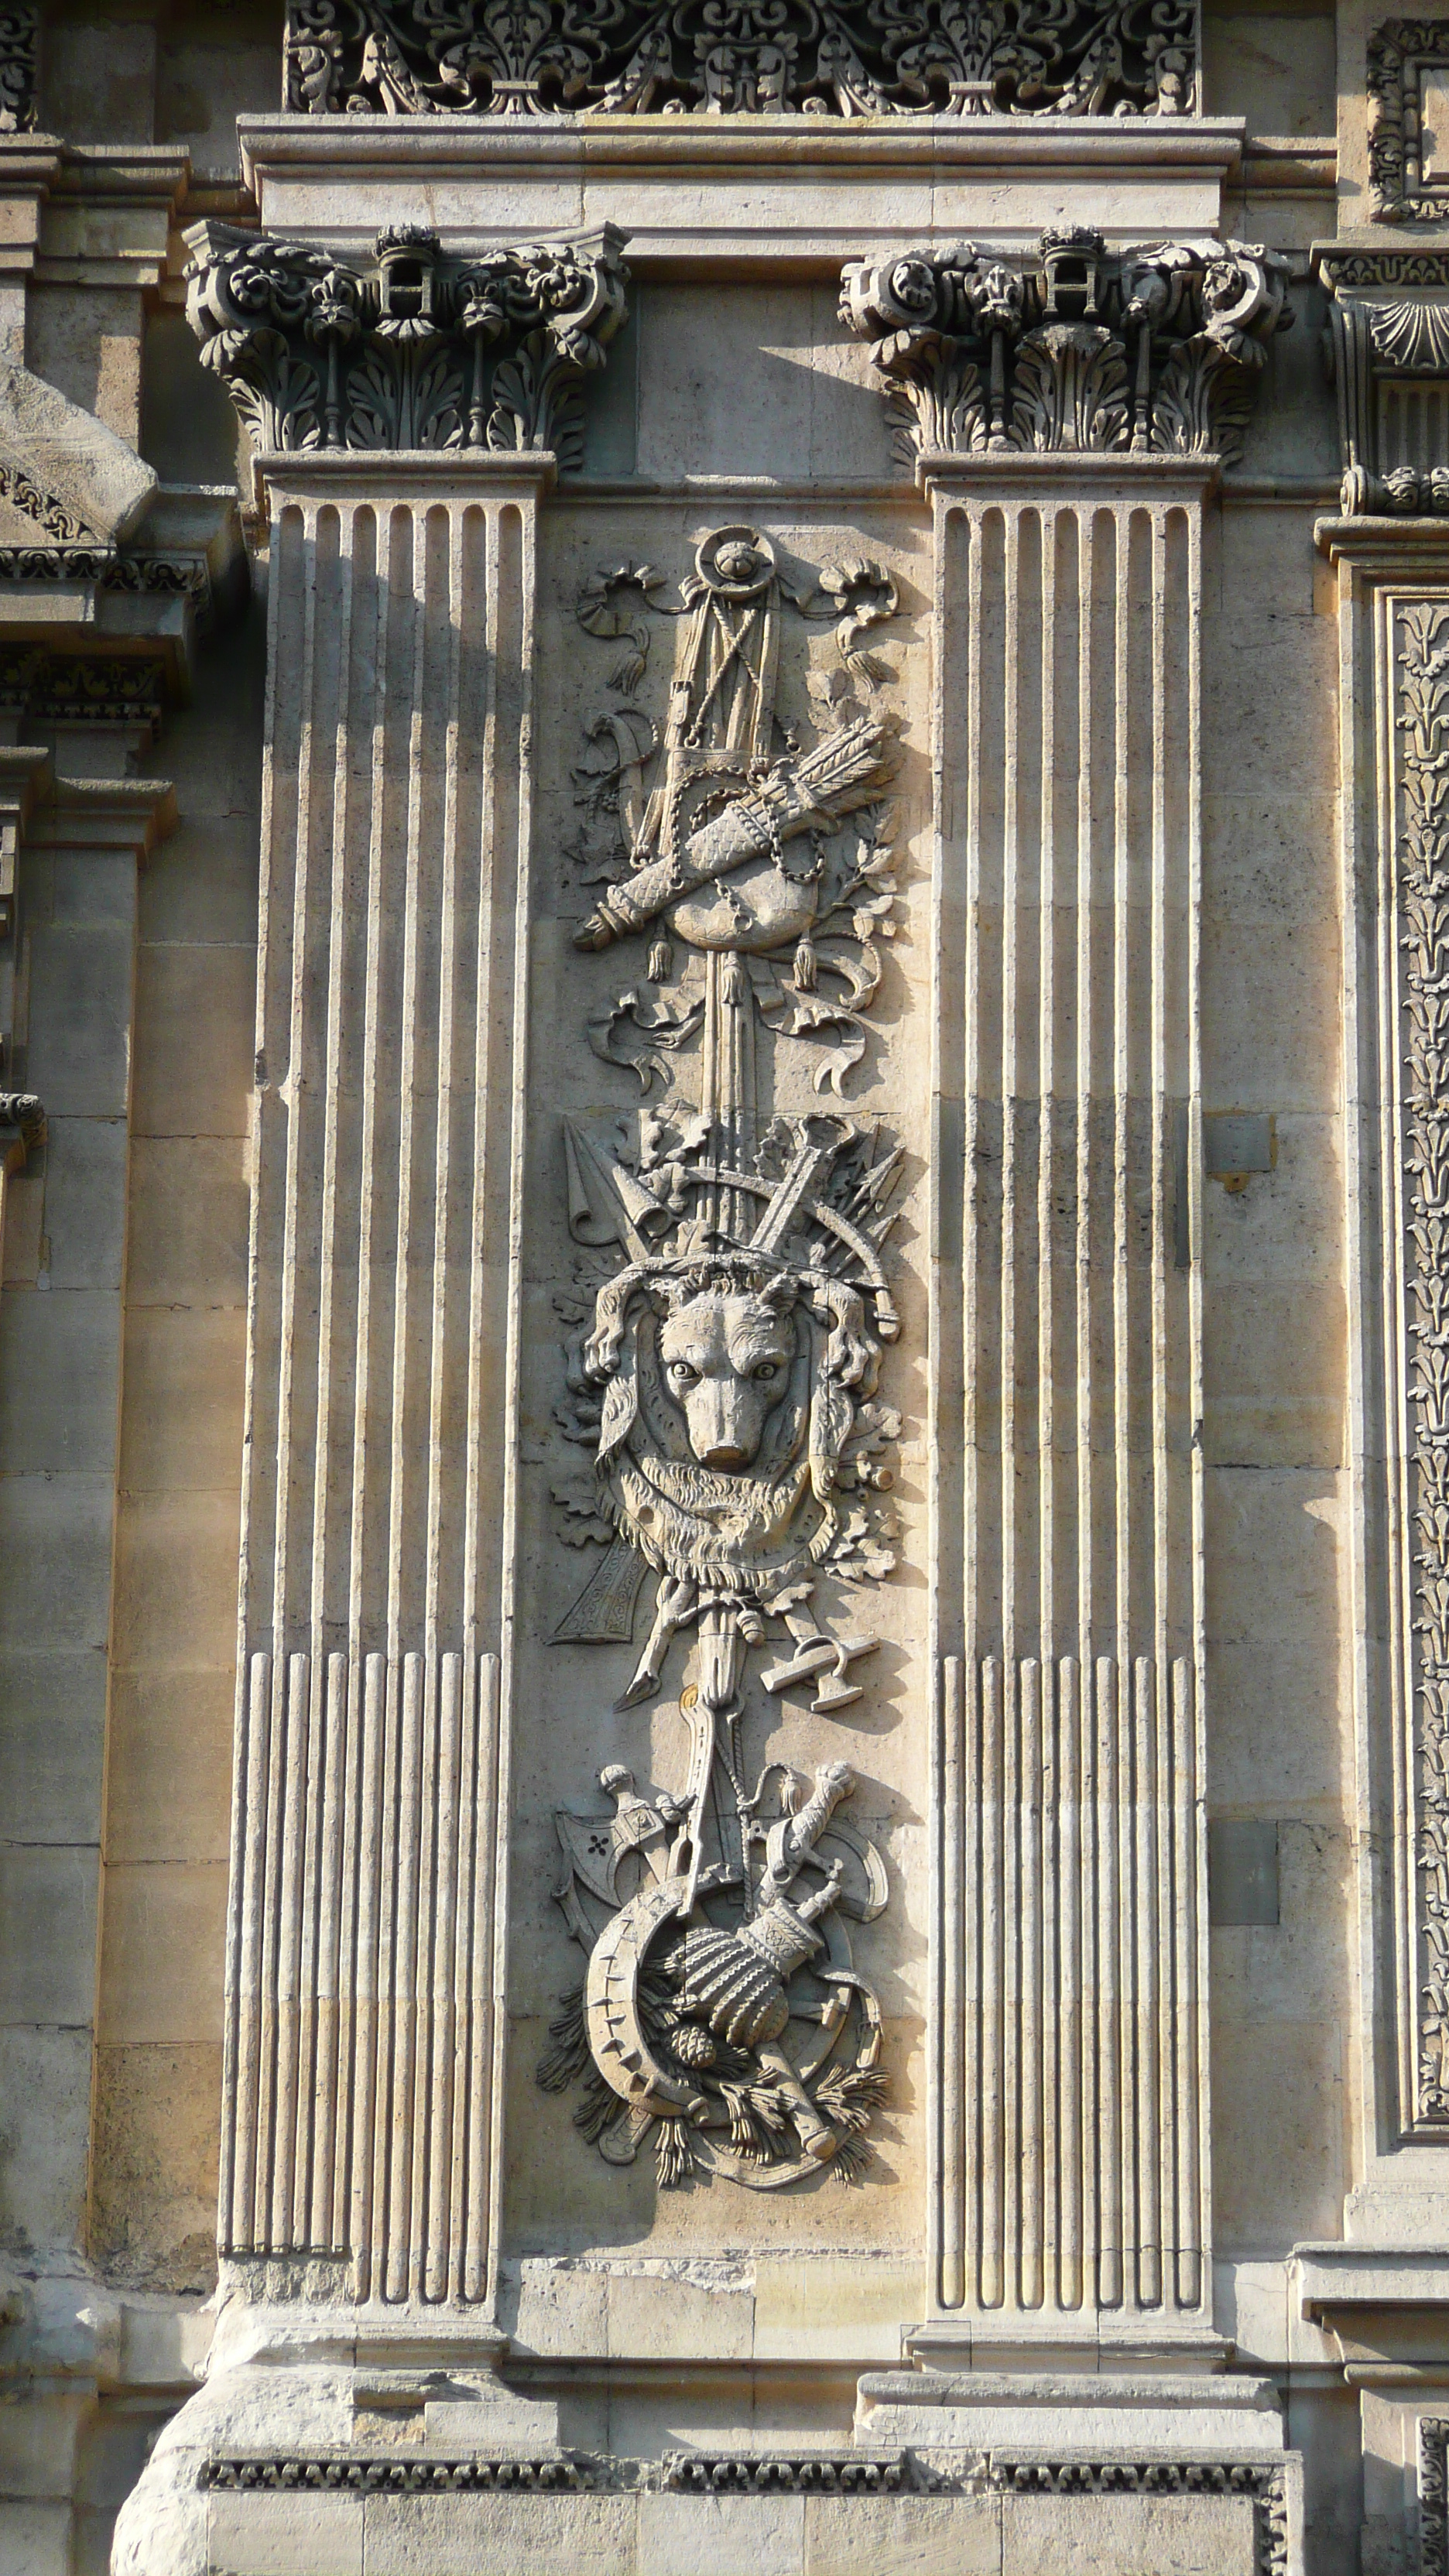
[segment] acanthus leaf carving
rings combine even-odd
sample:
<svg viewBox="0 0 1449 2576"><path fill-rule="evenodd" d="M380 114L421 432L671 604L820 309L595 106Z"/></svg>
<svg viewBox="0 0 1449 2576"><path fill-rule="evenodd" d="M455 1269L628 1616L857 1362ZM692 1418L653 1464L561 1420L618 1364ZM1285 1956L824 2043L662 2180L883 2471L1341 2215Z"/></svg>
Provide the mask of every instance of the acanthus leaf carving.
<svg viewBox="0 0 1449 2576"><path fill-rule="evenodd" d="M1197 20L1186 0L892 0L729 0L607 0L384 0L291 0L287 18L285 105L304 113L409 116L443 112L514 118L561 113L860 116L1189 114L1194 108L1197 76Z"/></svg>
<svg viewBox="0 0 1449 2576"><path fill-rule="evenodd" d="M880 1851L846 1812L856 1780L848 1762L817 1765L812 1786L777 1759L752 1778L743 1758L751 1655L767 1652L760 1686L777 1700L804 1689L816 1713L838 1715L863 1695L856 1669L879 1641L825 1608L821 1591L884 1581L893 1569L892 1449L902 1427L878 1380L899 1326L883 1260L902 1151L844 1105L849 1072L863 1057L897 895L886 793L896 764L892 722L877 706L887 671L862 645L897 613L894 576L864 554L789 572L757 528L729 525L702 540L675 607L655 569L622 563L586 579L577 606L585 633L632 647L612 673L619 704L585 721L592 754L574 773L585 829L573 863L593 902L574 945L597 955L641 937L654 995L633 981L588 1022L594 1054L638 1077L645 1105L602 1129L571 1117L563 1135L570 1235L581 1250L578 1280L557 1302L570 1331L556 1425L576 1458L550 1485L566 1545L603 1547L602 1561L553 1633L555 1643L632 1642L637 1599L653 1576L651 1625L616 1707L653 1703L679 1644L693 1638L694 1676L678 1699L690 1746L683 1788L646 1795L617 1763L600 1771L612 1818L558 1814L561 1911L588 1964L553 2028L539 2081L557 2091L585 2081L575 2123L610 2162L629 2163L651 2137L661 2184L702 2173L773 2189L829 2168L853 2179L885 2095L879 2003L852 1960L846 1921L872 1921L889 1894ZM775 712L785 611L832 624L838 670L812 692L823 725L806 743ZM785 1044L803 1048L832 1113L764 1114L768 1067ZM675 665L661 722L637 703L656 615L675 618Z"/></svg>
<svg viewBox="0 0 1449 2576"><path fill-rule="evenodd" d="M522 245L469 262L446 259L436 234L421 226L390 227L377 235L374 264L365 270L307 246L205 223L189 233L188 314L206 364L222 379L260 452L323 449L553 451L566 471L582 462L581 382L600 366L624 317L627 274L620 255L623 237L609 227L580 241Z"/></svg>
<svg viewBox="0 0 1449 2576"><path fill-rule="evenodd" d="M848 265L843 275L841 317L854 335L873 344L874 364L892 390L890 414L902 462L929 454L1120 452L1240 456L1255 383L1273 335L1289 326L1286 264L1261 246L1167 245L1109 255L1101 234L1074 228L1042 234L1035 263L1017 265L989 258L968 244Z"/></svg>

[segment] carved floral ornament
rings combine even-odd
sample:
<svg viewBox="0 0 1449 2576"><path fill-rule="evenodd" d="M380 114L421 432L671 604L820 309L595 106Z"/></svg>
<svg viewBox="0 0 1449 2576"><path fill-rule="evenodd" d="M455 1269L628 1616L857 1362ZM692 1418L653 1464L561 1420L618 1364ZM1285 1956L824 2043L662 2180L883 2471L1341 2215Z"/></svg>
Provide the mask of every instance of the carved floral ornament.
<svg viewBox="0 0 1449 2576"><path fill-rule="evenodd" d="M587 633L625 646L575 776L581 833L568 856L593 905L574 940L582 951L642 950L632 980L587 1025L594 1054L641 1087L636 1114L566 1122L560 1155L578 1276L559 1304L570 1331L557 1424L580 1463L553 1482L561 1537L603 1556L555 1632L555 1643L627 1643L649 1579L653 1614L619 1709L675 1693L690 1752L680 1788L646 1795L616 1760L599 1771L613 1814L556 1817L564 1867L556 1897L588 1964L555 2025L539 2080L556 2091L585 2078L577 2124L611 2163L630 2163L651 2137L662 2182L713 2173L759 2189L858 2170L884 2089L880 2004L852 1958L847 1923L874 1921L889 1897L884 1860L849 1812L855 1781L849 1762L749 1765L751 1657L764 1654L763 1693L837 1718L863 1695L856 1667L878 1644L841 1602L892 1571L891 1456L900 1418L877 1392L898 1324L883 1257L902 1154L886 1133L845 1108L849 1077L864 1055L896 899L886 792L896 759L882 667L862 639L896 614L895 583L873 559L789 568L760 529L729 525L703 538L675 602L657 569L624 562L593 575L577 603ZM816 738L784 729L775 708L777 670L801 616L832 625L835 668L815 678ZM765 1113L786 1047L823 1097L819 1114ZM656 714L641 698L656 620L675 620L674 674ZM668 1666L693 1638L693 1670L682 1691Z"/></svg>
<svg viewBox="0 0 1449 2576"><path fill-rule="evenodd" d="M397 226L378 233L373 265L360 268L314 248L206 222L189 231L188 314L205 363L220 376L259 450L553 450L565 467L582 461L582 380L603 365L607 347L626 315L623 236L607 225L589 237L500 248L467 262L444 258L437 234L421 226Z"/></svg>
<svg viewBox="0 0 1449 2576"><path fill-rule="evenodd" d="M291 0L287 18L285 105L302 112L407 115L445 112L517 117L576 112L637 115L801 113L845 118L1006 112L1041 115L1190 114L1196 101L1197 19L1191 0L411 0Z"/></svg>
<svg viewBox="0 0 1449 2576"><path fill-rule="evenodd" d="M1259 245L1174 243L1108 253L1101 233L1072 227L1042 234L1034 262L996 258L968 243L849 264L842 280L841 320L873 349L874 363L891 388L896 451L905 463L933 454L1087 451L1237 457L1268 343L1290 324L1287 263Z"/></svg>

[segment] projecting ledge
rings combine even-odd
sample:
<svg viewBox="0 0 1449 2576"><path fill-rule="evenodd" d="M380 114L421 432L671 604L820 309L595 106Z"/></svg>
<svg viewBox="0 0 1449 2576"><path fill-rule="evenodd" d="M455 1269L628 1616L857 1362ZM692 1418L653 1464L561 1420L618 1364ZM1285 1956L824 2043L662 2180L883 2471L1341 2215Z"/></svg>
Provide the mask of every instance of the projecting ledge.
<svg viewBox="0 0 1449 2576"><path fill-rule="evenodd" d="M269 490L281 499L345 503L375 501L432 503L542 499L554 486L558 459L550 450L355 450L318 448L303 452L269 451L257 455L254 468L260 491Z"/></svg>
<svg viewBox="0 0 1449 2576"><path fill-rule="evenodd" d="M928 497L934 490L985 492L997 497L1028 500L1038 497L1204 500L1217 488L1224 462L1218 454L1170 455L1124 451L1100 452L1061 449L1047 452L1006 451L959 454L936 451L918 455L914 465L916 484Z"/></svg>
<svg viewBox="0 0 1449 2576"><path fill-rule="evenodd" d="M1120 242L1217 231L1224 186L1240 168L1245 127L1241 118L953 116L837 119L799 115L705 118L586 115L528 117L309 115L239 118L243 169L268 229L337 250L369 244L379 224L426 220L464 252L613 221L629 228L631 266L777 274L792 264L831 269L869 244L881 254L965 233L1003 247L1024 246L1040 232L1044 189L1057 222L1102 225Z"/></svg>
<svg viewBox="0 0 1449 2576"><path fill-rule="evenodd" d="M1247 2460L1282 2456L1285 2438L1278 2394L1270 2380L1231 2375L1193 2375L1037 2371L887 2372L868 2374L858 2382L855 2439L864 2444L1049 2454L1058 2459L1108 2454L1178 2460L1193 2456Z"/></svg>

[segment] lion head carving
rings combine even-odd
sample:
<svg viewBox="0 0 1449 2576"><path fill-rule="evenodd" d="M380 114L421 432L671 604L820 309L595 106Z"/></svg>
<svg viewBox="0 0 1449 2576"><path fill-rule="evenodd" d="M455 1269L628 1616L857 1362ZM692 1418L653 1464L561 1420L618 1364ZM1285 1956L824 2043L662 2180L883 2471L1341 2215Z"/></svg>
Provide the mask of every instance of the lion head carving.
<svg viewBox="0 0 1449 2576"><path fill-rule="evenodd" d="M608 1484L623 1532L657 1568L736 1590L771 1590L799 1565L820 1561L836 1532L833 1486L859 1398L873 1391L881 1352L858 1291L835 1277L745 1251L633 1264L601 1290L583 1356L585 1375L604 1390L597 1471Z"/></svg>

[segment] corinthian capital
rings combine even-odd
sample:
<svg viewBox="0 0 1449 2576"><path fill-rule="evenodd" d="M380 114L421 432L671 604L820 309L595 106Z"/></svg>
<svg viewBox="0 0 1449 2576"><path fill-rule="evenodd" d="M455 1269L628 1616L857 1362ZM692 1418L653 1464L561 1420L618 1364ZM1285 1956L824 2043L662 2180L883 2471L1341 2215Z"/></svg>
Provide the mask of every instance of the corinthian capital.
<svg viewBox="0 0 1449 2576"><path fill-rule="evenodd" d="M372 262L358 266L314 247L204 222L189 231L188 314L205 362L222 379L258 450L553 450L565 469L582 461L582 380L602 364L626 313L623 235L610 226L575 240L521 244L465 260L446 257L436 234L416 225L379 232Z"/></svg>
<svg viewBox="0 0 1449 2576"><path fill-rule="evenodd" d="M1271 251L1243 244L1163 244L1109 253L1099 232L1075 228L1043 233L1034 260L1000 259L968 243L849 264L843 273L841 315L848 329L873 344L874 361L889 388L897 454L907 463L929 453L1114 452L1237 457L1268 342L1289 324L1286 265Z"/></svg>

